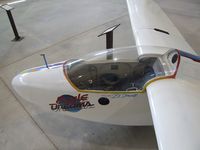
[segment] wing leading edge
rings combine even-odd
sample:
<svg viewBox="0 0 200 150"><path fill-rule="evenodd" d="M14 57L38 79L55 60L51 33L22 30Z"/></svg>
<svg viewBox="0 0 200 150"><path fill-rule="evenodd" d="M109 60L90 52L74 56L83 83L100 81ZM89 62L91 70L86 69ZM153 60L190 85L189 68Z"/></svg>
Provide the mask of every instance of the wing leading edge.
<svg viewBox="0 0 200 150"><path fill-rule="evenodd" d="M174 80L170 79L168 80L161 80L151 84L147 88L148 97L150 105L153 121L157 139L158 145L160 150L200 150L200 129L199 131L200 123L200 99L199 101L200 94L200 90L199 86L195 86L189 82L179 79Z"/></svg>
<svg viewBox="0 0 200 150"><path fill-rule="evenodd" d="M184 58L182 58L181 62L176 79L166 79L157 81L150 84L147 88L147 92L149 101L155 130L159 148L161 150L200 150L200 129L199 131L200 123L200 99L199 101L200 95L200 77L198 77L200 74L200 64L196 64L192 61ZM196 54L177 29L158 5L154 1L150 0L127 0L129 12L132 28L136 43L137 46L144 45L148 45L174 48L183 50L189 53ZM145 47L138 49L138 55L153 54L164 54L166 51L163 49L146 49Z"/></svg>

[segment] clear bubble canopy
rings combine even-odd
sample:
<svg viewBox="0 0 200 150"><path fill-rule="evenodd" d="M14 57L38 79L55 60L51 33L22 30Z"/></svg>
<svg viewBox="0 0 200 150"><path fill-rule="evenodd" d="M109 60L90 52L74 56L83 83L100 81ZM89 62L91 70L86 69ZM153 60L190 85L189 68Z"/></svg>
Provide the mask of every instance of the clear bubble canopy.
<svg viewBox="0 0 200 150"><path fill-rule="evenodd" d="M144 55L139 57L138 54L138 50L141 48L150 48L148 49L157 48L162 48L160 47L125 47L127 48L110 49L91 53L80 59L72 60L67 61L64 65L64 72L67 80L71 83L73 87L80 91L93 92L103 92L107 91L114 92L135 92L144 91L147 83L155 79L163 77L169 77L174 75L176 71L178 65L177 64L179 57L177 50L169 49L168 52L163 55L153 54ZM164 48L166 52L166 48Z"/></svg>

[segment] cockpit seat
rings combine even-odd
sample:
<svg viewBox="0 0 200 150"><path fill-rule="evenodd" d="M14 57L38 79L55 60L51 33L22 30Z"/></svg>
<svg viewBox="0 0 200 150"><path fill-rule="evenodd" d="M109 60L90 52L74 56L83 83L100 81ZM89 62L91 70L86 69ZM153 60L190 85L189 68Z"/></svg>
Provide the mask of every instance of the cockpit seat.
<svg viewBox="0 0 200 150"><path fill-rule="evenodd" d="M148 66L145 66L143 72L142 70L143 74L144 75L137 76L137 78L134 78L134 82L133 80L135 87L137 87L139 89L143 89L144 84L148 81L155 77L156 75L152 67Z"/></svg>

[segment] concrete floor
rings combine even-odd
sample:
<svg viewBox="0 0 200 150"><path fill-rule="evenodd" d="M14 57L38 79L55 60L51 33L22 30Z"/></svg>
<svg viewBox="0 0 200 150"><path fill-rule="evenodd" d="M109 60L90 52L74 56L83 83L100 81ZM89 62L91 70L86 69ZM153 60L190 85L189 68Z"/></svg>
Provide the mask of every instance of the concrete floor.
<svg viewBox="0 0 200 150"><path fill-rule="evenodd" d="M49 63L51 63L72 58L76 58L89 52L105 48L105 37L96 38L98 34L108 27L120 23L122 25L115 31L114 47L134 45L134 40L131 29L126 3L124 0L83 0L78 0L74 1L70 0L57 0L56 3L52 0L29 0L23 3L16 4L13 13L19 32L25 39L20 42L11 42L13 35L5 12L0 10L0 82L0 149L5 150L18 149L22 150L67 149L79 150L90 149L113 150L127 149L142 150L152 150L157 149L157 145L153 127L133 127L109 125L94 123L60 115L54 112L45 113L37 106L31 104L15 95L11 85L11 81L14 76L25 69L43 64L40 54L45 53L48 59ZM176 0L176 3L172 1L157 0L157 1L194 49L200 48L200 21L199 17L200 11L200 2L193 0L189 4L189 0L185 1ZM187 10L188 6L191 9Z"/></svg>
<svg viewBox="0 0 200 150"><path fill-rule="evenodd" d="M186 40L197 53L199 56L200 54L200 1L198 0L155 0L165 12L175 25L184 37Z"/></svg>

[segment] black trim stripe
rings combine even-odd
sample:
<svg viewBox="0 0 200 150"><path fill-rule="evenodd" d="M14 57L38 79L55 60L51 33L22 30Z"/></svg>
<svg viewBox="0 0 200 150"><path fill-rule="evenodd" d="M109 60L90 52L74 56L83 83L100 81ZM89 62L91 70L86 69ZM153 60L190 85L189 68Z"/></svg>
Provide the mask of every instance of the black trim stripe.
<svg viewBox="0 0 200 150"><path fill-rule="evenodd" d="M170 33L166 31L156 28L153 29L156 31L161 32L169 35Z"/></svg>

